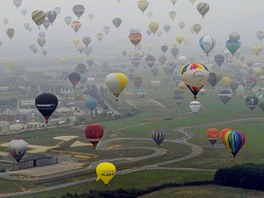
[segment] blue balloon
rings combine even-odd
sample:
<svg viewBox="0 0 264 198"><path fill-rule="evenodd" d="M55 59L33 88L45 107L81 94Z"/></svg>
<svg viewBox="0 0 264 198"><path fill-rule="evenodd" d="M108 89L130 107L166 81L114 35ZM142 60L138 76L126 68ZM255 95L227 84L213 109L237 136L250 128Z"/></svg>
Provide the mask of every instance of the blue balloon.
<svg viewBox="0 0 264 198"><path fill-rule="evenodd" d="M226 47L230 52L233 56L234 55L236 51L240 48L241 42L236 40L227 40L226 43Z"/></svg>
<svg viewBox="0 0 264 198"><path fill-rule="evenodd" d="M92 111L96 108L98 103L97 104L97 99L93 98L90 98L86 100L85 105L90 111Z"/></svg>

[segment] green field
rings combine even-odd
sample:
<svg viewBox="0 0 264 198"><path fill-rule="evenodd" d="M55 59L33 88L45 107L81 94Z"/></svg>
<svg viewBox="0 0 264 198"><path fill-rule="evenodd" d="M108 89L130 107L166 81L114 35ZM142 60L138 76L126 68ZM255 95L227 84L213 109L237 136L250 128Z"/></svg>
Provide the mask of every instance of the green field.
<svg viewBox="0 0 264 198"><path fill-rule="evenodd" d="M219 186L208 185L204 186L192 186L186 187L168 188L155 192L147 194L143 196L139 196L142 198L157 198L161 197L172 198L176 197L187 198L191 198L218 197L229 197L236 198L257 197L262 197L264 196L264 192L251 190L247 190L239 188L235 188L225 187Z"/></svg>
<svg viewBox="0 0 264 198"><path fill-rule="evenodd" d="M90 146L69 147L77 140L84 143L88 143L83 131L83 127L87 124L93 123L94 120L87 119L87 123L81 126L77 126L64 128L46 129L2 136L0 139L0 144L5 143L15 138L22 138L30 144L46 146L55 146L62 141L53 139L55 136L79 136L73 140L61 144L60 148L57 148L55 154L60 151L60 156L68 152L76 160L85 163L84 167L88 167L91 162L104 159L125 158L129 158L140 157L152 154L154 151L150 149L141 147L151 147L156 148L156 144L151 141L151 132L158 128L164 129L166 136L166 140L174 140L184 137L184 134L177 132L176 129L183 127L188 127L184 130L193 135L189 142L202 146L204 150L199 156L186 160L175 163L168 164L164 167L183 168L216 169L229 166L240 163L250 162L257 163L264 163L263 147L264 135L262 134L264 126L263 120L258 121L254 120L250 121L231 122L224 124L218 124L221 122L247 118L263 118L263 113L258 106L253 112L245 105L244 100L234 95L227 105L222 104L218 97L218 92L205 85L207 91L204 96L199 95L198 100L203 106L197 114L192 114L187 104L192 100L192 95L186 90L186 98L179 107L173 99L173 89L177 87L172 81L168 84L162 83L157 93L150 85L151 75L147 74L143 85L148 91L146 98L141 102L137 96L122 94L116 104L114 98L110 97L119 112L125 113L121 119L112 119L104 121L95 121L103 126L105 130L104 140L110 140L107 145L107 150L95 150ZM117 175L111 182L107 189L125 188L146 188L155 185L171 182L177 182L211 180L214 174L211 172L198 172L170 170L149 170L122 175ZM210 127L215 127L219 129L226 128L238 129L244 132L246 136L246 143L235 159L232 156L221 144L220 139L216 144L215 148L211 147L205 135L205 130ZM166 149L166 153L161 156L136 161L126 162L122 161L116 164L118 170L131 169L179 158L187 155L191 153L191 148L185 145L164 141L160 147ZM15 189L21 191L43 187L47 187L69 182L82 180L88 178L95 177L94 169L86 173L82 172L74 175L65 175L59 178L53 179L41 180L37 182L10 182L6 180L0 180L6 188L1 188L0 193L6 193L11 192ZM91 189L101 190L106 188L101 183L91 182L54 191L37 194L36 197L60 196L68 192L75 193L87 192ZM219 196L225 188L212 186L203 186L198 195L202 197L210 196L211 190L219 191ZM132 102L138 109L138 113L132 117L126 117L127 112L133 109L126 100ZM175 192L190 195L196 190L196 187L190 190L185 188L178 188ZM89 159L75 158L74 153L89 155L95 156ZM153 99L166 107L164 108L149 100ZM163 193L175 193L170 191L172 189L165 189ZM134 85L130 84L127 89L135 89ZM7 151L7 148L0 147L0 151ZM252 94L250 89L245 91L249 94ZM136 138L129 140L120 138ZM150 140L143 140L139 138L147 138ZM3 162L0 167L6 166ZM49 149L48 153L54 152ZM165 76L160 74L161 78Z"/></svg>

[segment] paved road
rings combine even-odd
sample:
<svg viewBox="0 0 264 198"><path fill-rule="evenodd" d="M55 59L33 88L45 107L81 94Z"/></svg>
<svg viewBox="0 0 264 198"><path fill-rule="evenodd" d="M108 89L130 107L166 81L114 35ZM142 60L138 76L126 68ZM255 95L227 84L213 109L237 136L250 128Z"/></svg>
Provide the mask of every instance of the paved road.
<svg viewBox="0 0 264 198"><path fill-rule="evenodd" d="M123 170L121 171L117 171L117 174L127 174L133 172L144 170L155 169L180 170L197 171L208 171L212 172L217 171L212 169L206 169L184 168L179 168L159 167L159 166L177 162L192 158L199 155L203 152L203 148L199 145L187 142L190 139L194 136L184 131L187 129L189 129L209 126L236 122L262 120L264 121L264 118L245 118L243 119L239 119L219 122L207 124L195 125L196 126L183 127L175 130L176 132L183 133L184 137L174 140L165 140L168 142L183 144L192 147L192 153L180 158L152 164L140 167L136 167L132 169ZM83 180L72 182L62 184L46 188L39 189L23 192L13 193L2 195L0 197L14 197L20 195L27 195L32 194L49 191L63 188L84 183L91 182L95 181L96 178L89 178ZM154 153L146 156L133 158L129 158L128 160L135 161L132 159L139 160L146 159L146 158L159 156L166 153L165 149L163 150L159 149L155 150L154 148L150 147L142 147L142 149L154 149L155 151ZM129 139L136 140L147 140L152 141L148 138L120 138L118 139L129 140ZM94 162L88 169L94 168L98 162ZM119 158L115 159L108 159L112 161L115 160L124 160L124 158ZM76 170L76 172L84 171L84 169L80 170ZM103 144L102 148L105 148L104 144L107 144L107 142ZM141 148L140 146L135 148ZM106 160L101 160L104 161Z"/></svg>

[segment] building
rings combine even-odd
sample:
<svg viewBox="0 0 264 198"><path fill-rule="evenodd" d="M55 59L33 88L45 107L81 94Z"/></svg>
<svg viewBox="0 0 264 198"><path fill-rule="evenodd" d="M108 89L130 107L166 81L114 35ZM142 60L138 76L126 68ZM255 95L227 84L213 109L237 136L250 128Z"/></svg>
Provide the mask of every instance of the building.
<svg viewBox="0 0 264 198"><path fill-rule="evenodd" d="M29 129L41 129L46 127L46 124L38 122L30 122L26 124L26 128Z"/></svg>
<svg viewBox="0 0 264 198"><path fill-rule="evenodd" d="M25 124L17 123L15 124L13 124L9 126L9 130L12 131L21 131L26 129L26 125Z"/></svg>
<svg viewBox="0 0 264 198"><path fill-rule="evenodd" d="M57 157L50 154L39 153L37 154L33 154L27 157L24 157L22 161L21 160L18 164L14 164L13 169L14 170L18 170L30 168L42 166L53 165L51 164L56 164L58 163L58 159Z"/></svg>

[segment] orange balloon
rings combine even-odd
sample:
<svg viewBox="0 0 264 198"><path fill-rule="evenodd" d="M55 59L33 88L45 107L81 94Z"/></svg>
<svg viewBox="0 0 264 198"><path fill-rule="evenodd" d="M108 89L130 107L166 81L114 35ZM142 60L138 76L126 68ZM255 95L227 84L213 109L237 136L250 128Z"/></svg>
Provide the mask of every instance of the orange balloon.
<svg viewBox="0 0 264 198"><path fill-rule="evenodd" d="M219 130L216 128L208 128L206 132L206 136L207 136L209 142L213 145L215 144L218 139L219 135Z"/></svg>
<svg viewBox="0 0 264 198"><path fill-rule="evenodd" d="M224 139L225 134L229 131L231 131L231 129L227 128L225 128L221 130L220 135L220 136L222 140L223 144L225 144L223 139Z"/></svg>

